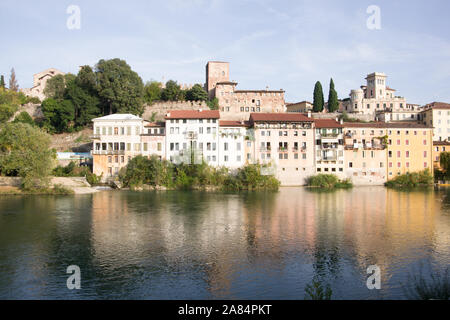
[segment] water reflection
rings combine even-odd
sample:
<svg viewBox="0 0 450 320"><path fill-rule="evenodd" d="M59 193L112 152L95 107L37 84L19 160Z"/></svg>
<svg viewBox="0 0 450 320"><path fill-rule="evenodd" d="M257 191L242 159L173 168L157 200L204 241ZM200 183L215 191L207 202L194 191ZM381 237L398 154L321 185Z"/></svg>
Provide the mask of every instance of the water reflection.
<svg viewBox="0 0 450 320"><path fill-rule="evenodd" d="M249 193L237 194L174 192L103 192L92 195L60 197L0 197L0 298L60 298L203 299L303 299L305 287L314 277L332 285L334 298L357 299L404 298L399 285L413 268L426 261L436 269L444 269L450 261L450 199L448 190L424 192L398 192L379 187L368 187L327 193L315 193L302 188L284 188L278 193ZM80 265L82 272L82 291L67 291L65 269L72 264ZM378 265L382 272L382 291L369 291L366 286L368 265Z"/></svg>

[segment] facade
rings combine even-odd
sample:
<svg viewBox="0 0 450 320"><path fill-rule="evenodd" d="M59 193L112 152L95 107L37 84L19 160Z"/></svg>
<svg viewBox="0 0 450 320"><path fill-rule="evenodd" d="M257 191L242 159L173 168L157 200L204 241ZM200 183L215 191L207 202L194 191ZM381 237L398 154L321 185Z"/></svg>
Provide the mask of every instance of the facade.
<svg viewBox="0 0 450 320"><path fill-rule="evenodd" d="M250 140L253 140L253 163L258 163L268 166L267 170L272 173L281 181L284 186L304 185L306 178L314 174L314 120L301 114L279 113L280 114L258 113L252 113L250 116L250 124L253 129Z"/></svg>
<svg viewBox="0 0 450 320"><path fill-rule="evenodd" d="M292 112L305 113L312 112L313 110L313 105L311 102L305 101L301 101L303 102L293 103L287 103L286 106L286 112Z"/></svg>
<svg viewBox="0 0 450 320"><path fill-rule="evenodd" d="M437 169L440 169L440 154L444 152L450 152L450 142L446 141L434 141L433 144L433 167Z"/></svg>
<svg viewBox="0 0 450 320"><path fill-rule="evenodd" d="M220 113L216 110L173 110L166 115L166 159L174 163L201 163L202 160L213 166L219 165L219 123Z"/></svg>
<svg viewBox="0 0 450 320"><path fill-rule="evenodd" d="M33 78L33 86L32 88L24 89L22 91L26 96L35 97L39 98L42 101L46 98L44 92L45 87L48 80L57 75L64 75L66 74L54 68L50 68L34 75Z"/></svg>
<svg viewBox="0 0 450 320"><path fill-rule="evenodd" d="M239 121L232 121L220 120L219 125L219 149L218 162L219 166L223 166L234 169L244 166L246 162L245 153L245 147L247 132L249 126L249 122Z"/></svg>
<svg viewBox="0 0 450 320"><path fill-rule="evenodd" d="M138 117L130 114L115 114L93 119L94 126L93 127L94 132L93 139L93 173L97 175L102 175L103 181L117 175L121 168L125 167L130 159L137 155L142 154L143 146L141 135L143 132L144 120Z"/></svg>
<svg viewBox="0 0 450 320"><path fill-rule="evenodd" d="M238 83L234 81L230 81L229 70L229 62L208 62L206 69L206 82L205 87L210 97L214 97L218 99L222 120L231 120L244 121L249 119L251 113L279 113L285 110L284 90L270 90L266 88L265 90L237 90L236 88Z"/></svg>
<svg viewBox="0 0 450 320"><path fill-rule="evenodd" d="M369 74L366 78L367 83L359 89L353 90L351 91L349 100L344 100L342 110L350 113L371 114L375 114L382 111L397 111L406 109L407 104L405 98L401 97L395 96L395 90L387 86L386 83L387 76L383 73L376 73Z"/></svg>
<svg viewBox="0 0 450 320"><path fill-rule="evenodd" d="M428 104L424 107L424 111L421 112L419 116L419 121L425 125L434 127L434 134L433 141L450 141L450 104L446 103L438 102L435 102Z"/></svg>
<svg viewBox="0 0 450 320"><path fill-rule="evenodd" d="M344 123L345 153L345 167L346 177L351 180L354 185L383 185L387 180L387 172L386 168L387 156L387 130L381 123Z"/></svg>
<svg viewBox="0 0 450 320"><path fill-rule="evenodd" d="M314 151L316 174L335 174L340 178L344 178L344 148L343 129L343 125L334 119L314 119L315 127L315 149Z"/></svg>
<svg viewBox="0 0 450 320"><path fill-rule="evenodd" d="M154 123L144 122L143 125L143 129L141 134L142 148L142 155L149 156L156 155L160 160L165 159L166 150L165 139L165 122L158 122Z"/></svg>
<svg viewBox="0 0 450 320"><path fill-rule="evenodd" d="M387 122L402 121L400 122L408 121L417 122L419 121L421 112L419 108L415 110L393 111L393 112L384 111L376 114L379 121Z"/></svg>

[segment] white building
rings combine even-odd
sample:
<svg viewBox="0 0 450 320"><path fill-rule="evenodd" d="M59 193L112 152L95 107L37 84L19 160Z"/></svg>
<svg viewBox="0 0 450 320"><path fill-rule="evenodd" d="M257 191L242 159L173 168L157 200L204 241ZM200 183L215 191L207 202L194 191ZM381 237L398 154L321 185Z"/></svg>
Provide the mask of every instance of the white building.
<svg viewBox="0 0 450 320"><path fill-rule="evenodd" d="M210 165L215 166L219 165L219 123L220 113L216 110L172 110L166 116L166 159L174 163L199 163L203 160Z"/></svg>
<svg viewBox="0 0 450 320"><path fill-rule="evenodd" d="M366 78L367 84L359 89L351 90L350 99L343 102L343 111L362 114L371 114L375 115L377 112L386 111L392 111L405 110L407 106L406 99L395 95L395 90L386 86L386 80L387 76L383 73L376 73L369 74Z"/></svg>
<svg viewBox="0 0 450 320"><path fill-rule="evenodd" d="M344 146L343 125L334 119L314 119L315 127L315 146L316 174L334 174L341 178L345 178L344 169L345 166L344 161Z"/></svg>
<svg viewBox="0 0 450 320"><path fill-rule="evenodd" d="M245 138L247 133L247 129L249 125L248 122L240 121L220 121L219 126L219 156L218 162L219 166L223 166L234 169L240 168L245 165Z"/></svg>

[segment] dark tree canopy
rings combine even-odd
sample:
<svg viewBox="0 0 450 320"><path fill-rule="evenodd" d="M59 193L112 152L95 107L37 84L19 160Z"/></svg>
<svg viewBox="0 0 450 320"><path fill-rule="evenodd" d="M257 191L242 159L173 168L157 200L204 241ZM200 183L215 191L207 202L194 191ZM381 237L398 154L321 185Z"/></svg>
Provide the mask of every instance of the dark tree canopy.
<svg viewBox="0 0 450 320"><path fill-rule="evenodd" d="M144 99L146 103L150 104L161 99L162 88L161 87L161 83L156 81L146 82L144 89Z"/></svg>
<svg viewBox="0 0 450 320"><path fill-rule="evenodd" d="M336 92L333 79L330 80L330 85L328 101L328 111L330 112L334 112L338 110L339 108L339 104L337 92Z"/></svg>
<svg viewBox="0 0 450 320"><path fill-rule="evenodd" d="M0 78L0 86L1 88L5 88L6 83L5 85L4 75L1 75Z"/></svg>
<svg viewBox="0 0 450 320"><path fill-rule="evenodd" d="M186 91L186 100L191 101L207 101L208 99L208 94L200 84L195 84L192 88Z"/></svg>
<svg viewBox="0 0 450 320"><path fill-rule="evenodd" d="M143 112L143 102L144 86L142 80L137 73L133 71L129 65L124 60L116 59L109 60L100 60L96 66L97 86L98 93L104 107L103 112L111 114L114 113L130 113L141 116Z"/></svg>
<svg viewBox="0 0 450 320"><path fill-rule="evenodd" d="M161 99L165 101L177 101L184 100L184 93L179 86L176 81L170 80L166 82L165 88L163 88L161 95Z"/></svg>
<svg viewBox="0 0 450 320"><path fill-rule="evenodd" d="M315 112L322 112L324 107L324 98L322 86L320 82L321 81L317 81L315 85L314 91L313 110Z"/></svg>

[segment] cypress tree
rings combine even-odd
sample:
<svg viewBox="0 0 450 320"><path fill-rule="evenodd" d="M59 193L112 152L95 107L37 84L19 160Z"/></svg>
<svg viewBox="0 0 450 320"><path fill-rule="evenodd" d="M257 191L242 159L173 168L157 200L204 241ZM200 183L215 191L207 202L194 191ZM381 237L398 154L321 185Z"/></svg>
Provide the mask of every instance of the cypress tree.
<svg viewBox="0 0 450 320"><path fill-rule="evenodd" d="M336 91L335 88L333 79L331 77L330 84L329 94L328 101L328 111L330 112L334 112L338 110L339 106L338 96Z"/></svg>
<svg viewBox="0 0 450 320"><path fill-rule="evenodd" d="M1 75L0 80L0 86L1 88L5 88L5 84L4 77L5 76Z"/></svg>
<svg viewBox="0 0 450 320"><path fill-rule="evenodd" d="M322 112L324 107L324 98L322 86L320 82L321 81L317 81L315 85L314 91L313 110L315 112Z"/></svg>
<svg viewBox="0 0 450 320"><path fill-rule="evenodd" d="M17 82L17 81L14 68L12 68L11 73L9 84L9 90L13 91L18 92L19 86Z"/></svg>

